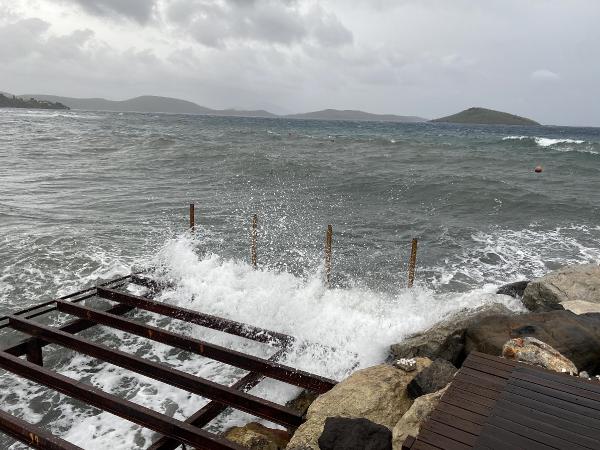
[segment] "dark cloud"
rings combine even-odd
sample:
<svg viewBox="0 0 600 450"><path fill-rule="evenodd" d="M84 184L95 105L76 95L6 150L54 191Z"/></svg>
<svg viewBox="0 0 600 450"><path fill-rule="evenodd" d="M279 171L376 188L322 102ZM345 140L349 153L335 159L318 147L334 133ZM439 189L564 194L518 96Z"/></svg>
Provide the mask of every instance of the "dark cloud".
<svg viewBox="0 0 600 450"><path fill-rule="evenodd" d="M353 42L352 34L335 15L318 6L314 6L305 11L300 2L293 0L284 1L280 0L175 0L167 3L164 16L172 26L182 28L199 42L210 47L225 47L231 43L250 43L255 42L263 44L290 45L303 42L314 42L323 46L339 46Z"/></svg>
<svg viewBox="0 0 600 450"><path fill-rule="evenodd" d="M63 1L75 4L82 8L86 12L93 15L115 19L128 19L143 24L148 23L152 17L156 6L156 0L63 0Z"/></svg>

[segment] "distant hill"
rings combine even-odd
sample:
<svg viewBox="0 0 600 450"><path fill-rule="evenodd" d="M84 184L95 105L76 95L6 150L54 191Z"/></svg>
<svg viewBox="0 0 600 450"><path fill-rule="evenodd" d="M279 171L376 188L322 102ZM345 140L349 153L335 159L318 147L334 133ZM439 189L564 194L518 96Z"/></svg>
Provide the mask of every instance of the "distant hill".
<svg viewBox="0 0 600 450"><path fill-rule="evenodd" d="M34 97L49 102L59 102L72 109L79 110L123 112L162 113L209 115L237 117L253 117L270 118L283 117L293 119L331 120L365 121L402 122L427 122L424 118L413 116L403 116L387 114L375 114L354 110L342 110L328 109L319 111L281 116L265 110L248 110L226 109L221 110L208 108L189 101L174 98L157 96L142 96L120 101L116 101L99 98L77 98L40 94L33 95L29 94L17 96L21 98Z"/></svg>
<svg viewBox="0 0 600 450"><path fill-rule="evenodd" d="M262 110L255 111L249 110L236 110L232 109L222 110L210 109L189 101L174 98L157 96L143 96L121 101L114 101L101 98L75 98L39 94L34 97L49 101L60 102L68 106L73 109L99 111L130 112L157 113L190 114L227 116L268 117L277 117L273 114ZM23 95L19 97L28 97L31 95Z"/></svg>
<svg viewBox="0 0 600 450"><path fill-rule="evenodd" d="M359 121L373 121L396 122L424 122L428 120L426 119L415 116L403 116L387 114L376 114L355 110L344 110L326 109L318 111L298 114L285 115L286 118L299 119L324 120L336 120Z"/></svg>
<svg viewBox="0 0 600 450"><path fill-rule="evenodd" d="M540 125L539 123L527 118L507 113L484 108L473 107L456 114L433 120L431 122L457 123L462 124L477 124L500 125Z"/></svg>
<svg viewBox="0 0 600 450"><path fill-rule="evenodd" d="M45 109L68 110L69 108L63 104L60 103L37 99L32 97L26 98L16 97L9 94L0 93L0 107L13 108L40 109Z"/></svg>

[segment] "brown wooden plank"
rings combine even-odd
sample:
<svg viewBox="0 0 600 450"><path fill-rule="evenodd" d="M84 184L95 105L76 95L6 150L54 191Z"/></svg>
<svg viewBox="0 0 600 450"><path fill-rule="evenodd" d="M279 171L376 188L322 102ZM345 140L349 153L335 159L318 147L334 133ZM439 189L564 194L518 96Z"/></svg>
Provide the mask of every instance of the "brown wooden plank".
<svg viewBox="0 0 600 450"><path fill-rule="evenodd" d="M596 402L600 402L600 393L596 393L587 389L569 384L563 382L562 377L542 376L540 373L522 368L516 368L512 375L513 378L527 381L560 391L583 397L592 400Z"/></svg>
<svg viewBox="0 0 600 450"><path fill-rule="evenodd" d="M402 445L401 449L404 450L410 450L413 446L416 441L416 439L414 436L408 435L405 439Z"/></svg>
<svg viewBox="0 0 600 450"><path fill-rule="evenodd" d="M463 366L458 373L461 373L494 383L505 384L508 378L503 376L501 377L467 367Z"/></svg>
<svg viewBox="0 0 600 450"><path fill-rule="evenodd" d="M514 433L503 428L500 428L490 423L485 426L473 447L474 449L499 450L548 450L553 448L548 446Z"/></svg>
<svg viewBox="0 0 600 450"><path fill-rule="evenodd" d="M555 399L559 399L567 402L576 407L584 406L590 409L600 412L600 402L594 401L579 395L569 393L561 391L533 382L519 378L510 381L506 386L516 386L530 390Z"/></svg>
<svg viewBox="0 0 600 450"><path fill-rule="evenodd" d="M440 447L434 446L423 441L417 440L410 449L415 450L436 450L440 449Z"/></svg>
<svg viewBox="0 0 600 450"><path fill-rule="evenodd" d="M600 428L600 420L596 419L584 414L575 413L549 403L530 398L523 395L517 395L507 391L503 395L497 402L507 402L513 405L520 405L533 411L532 415L541 412L561 418L568 421L573 424L577 424L583 428L589 429L593 431L593 436Z"/></svg>
<svg viewBox="0 0 600 450"><path fill-rule="evenodd" d="M499 358L492 359L488 358L483 358L476 354L470 354L468 360L474 362L481 364L487 365L497 369L511 372L516 366L510 364L506 364L505 359Z"/></svg>
<svg viewBox="0 0 600 450"><path fill-rule="evenodd" d="M488 398L492 400L496 400L501 394L501 393L495 390L491 390L463 380L465 379L461 379L459 380L455 380L452 382L452 386L461 390L473 393L478 395L484 397Z"/></svg>
<svg viewBox="0 0 600 450"><path fill-rule="evenodd" d="M500 378L507 379L510 377L512 370L499 369L486 364L483 364L473 359L472 360L463 362L463 368L467 367L468 368L489 374Z"/></svg>
<svg viewBox="0 0 600 450"><path fill-rule="evenodd" d="M456 381L461 380L472 384L478 386L491 390L498 392L502 392L506 383L506 380L500 381L494 381L466 373L461 370L457 374L454 379Z"/></svg>
<svg viewBox="0 0 600 450"><path fill-rule="evenodd" d="M454 396L448 396L444 395L440 400L440 402L444 402L453 406L484 416L488 416L491 408L485 406L466 399Z"/></svg>
<svg viewBox="0 0 600 450"><path fill-rule="evenodd" d="M557 381L567 385L577 387L597 393L600 393L600 383L594 380L590 380L576 376L572 376L566 373L550 371L537 366L521 364L517 368L522 370L534 372L536 376L543 378Z"/></svg>
<svg viewBox="0 0 600 450"><path fill-rule="evenodd" d="M572 443L565 440L534 429L522 424L504 417L499 416L492 412L489 419L488 423L496 427L504 429L512 433L526 438L548 447L553 448L564 449L585 450L585 447L576 446ZM482 434L489 432L485 425Z"/></svg>
<svg viewBox="0 0 600 450"><path fill-rule="evenodd" d="M483 397L472 392L463 390L459 387L452 384L446 392L444 397L456 398L458 400L467 400L484 406L490 408L494 406L496 400Z"/></svg>
<svg viewBox="0 0 600 450"><path fill-rule="evenodd" d="M461 419L470 421L478 425L483 425L487 419L487 416L470 411L442 401L440 401L435 411L437 411L445 413Z"/></svg>
<svg viewBox="0 0 600 450"><path fill-rule="evenodd" d="M418 442L423 442L438 448L446 450L468 450L472 447L470 446L426 429L421 428L418 438Z"/></svg>
<svg viewBox="0 0 600 450"><path fill-rule="evenodd" d="M596 410L580 405L574 404L568 401L553 397L513 384L509 384L506 388L506 391L515 395L524 397L539 401L539 402L548 404L561 409L582 415L586 415L600 421L600 413Z"/></svg>
<svg viewBox="0 0 600 450"><path fill-rule="evenodd" d="M469 354L469 357L472 356L485 359L488 359L492 361L497 361L499 360L506 365L516 367L519 363L516 361L504 358L500 356L495 356L480 352L474 351Z"/></svg>
<svg viewBox="0 0 600 450"><path fill-rule="evenodd" d="M444 412L438 409L436 409L431 413L430 417L436 421L472 434L477 435L481 432L482 426L471 421L463 419L454 415Z"/></svg>
<svg viewBox="0 0 600 450"><path fill-rule="evenodd" d="M476 442L476 435L462 430L438 421L430 417L421 425L421 430L425 429L437 434L454 440L471 447Z"/></svg>
<svg viewBox="0 0 600 450"><path fill-rule="evenodd" d="M600 448L600 433L597 434L597 439L591 438L571 430L571 423L554 416L547 415L538 411L532 411L520 406L508 403L502 403L496 405L490 416L490 421L494 424L494 417L499 416L529 428L554 437L570 442L572 450L596 449Z"/></svg>

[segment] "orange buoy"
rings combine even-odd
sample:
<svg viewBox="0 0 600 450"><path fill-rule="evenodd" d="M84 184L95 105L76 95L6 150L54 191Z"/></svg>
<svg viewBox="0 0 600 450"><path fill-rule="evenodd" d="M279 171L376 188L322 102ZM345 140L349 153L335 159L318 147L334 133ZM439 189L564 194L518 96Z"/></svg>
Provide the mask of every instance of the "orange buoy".
<svg viewBox="0 0 600 450"><path fill-rule="evenodd" d="M536 166L534 170L536 174L537 173L541 173L543 170L543 169L539 164L538 166Z"/></svg>

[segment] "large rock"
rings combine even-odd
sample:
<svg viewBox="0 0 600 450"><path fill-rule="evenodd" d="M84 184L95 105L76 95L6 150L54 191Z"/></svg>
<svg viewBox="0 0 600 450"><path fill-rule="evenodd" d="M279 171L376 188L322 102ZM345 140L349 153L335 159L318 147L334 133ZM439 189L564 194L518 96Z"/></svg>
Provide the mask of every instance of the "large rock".
<svg viewBox="0 0 600 450"><path fill-rule="evenodd" d="M526 288L530 282L529 280L523 280L525 281L520 281L507 284L500 287L496 292L497 294L506 295L516 298L520 298L523 297Z"/></svg>
<svg viewBox="0 0 600 450"><path fill-rule="evenodd" d="M401 449L402 444L408 435L417 436L420 430L421 425L430 415L437 406L440 399L449 386L447 386L439 391L424 395L416 399L409 409L398 422L393 429L393 449Z"/></svg>
<svg viewBox="0 0 600 450"><path fill-rule="evenodd" d="M418 374L412 380L407 387L408 393L412 398L416 398L426 394L434 393L442 388L452 381L457 370L457 368L448 361L441 359L436 359L432 364L424 369Z"/></svg>
<svg viewBox="0 0 600 450"><path fill-rule="evenodd" d="M251 422L242 427L233 427L224 432L223 436L228 440L251 450L284 450L291 436L288 431L268 428L261 424L255 422Z"/></svg>
<svg viewBox="0 0 600 450"><path fill-rule="evenodd" d="M568 266L548 274L529 283L524 292L522 301L527 308L532 311L547 311L559 309L563 309L562 303L576 300L594 303L600 303L600 266L593 264Z"/></svg>
<svg viewBox="0 0 600 450"><path fill-rule="evenodd" d="M359 370L314 401L307 411L306 422L299 427L289 443L287 449L294 450L318 450L318 439L323 431L325 420L329 417L364 418L391 429L413 403L406 390L407 385L420 371L432 363L428 358L417 358L417 369L408 373L389 365L381 365Z"/></svg>
<svg viewBox="0 0 600 450"><path fill-rule="evenodd" d="M442 358L459 367L466 357L464 335L467 328L471 325L489 316L504 315L510 315L514 313L501 304L495 303L470 310L465 310L458 312L424 332L410 336L400 343L392 345L390 349L392 356L396 359L418 357L426 357L432 359Z"/></svg>
<svg viewBox="0 0 600 450"><path fill-rule="evenodd" d="M323 432L318 441L319 448L322 450L392 450L392 433L389 428L375 423L363 418L354 419L346 418L337 417L326 419Z"/></svg>
<svg viewBox="0 0 600 450"><path fill-rule="evenodd" d="M597 373L600 368L600 314L595 313L578 315L565 310L509 316L503 315L486 317L469 327L465 334L465 348L467 352L478 351L500 357L504 344L509 340L516 337L534 337L549 345L573 362L580 371L585 370L591 373Z"/></svg>
<svg viewBox="0 0 600 450"><path fill-rule="evenodd" d="M572 361L565 357L552 347L536 338L529 337L523 338L515 338L508 341L503 346L502 356L506 358L528 363L550 370L561 372L565 372L576 375L578 371Z"/></svg>

